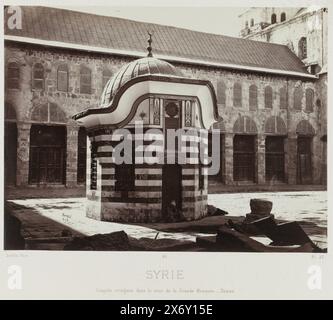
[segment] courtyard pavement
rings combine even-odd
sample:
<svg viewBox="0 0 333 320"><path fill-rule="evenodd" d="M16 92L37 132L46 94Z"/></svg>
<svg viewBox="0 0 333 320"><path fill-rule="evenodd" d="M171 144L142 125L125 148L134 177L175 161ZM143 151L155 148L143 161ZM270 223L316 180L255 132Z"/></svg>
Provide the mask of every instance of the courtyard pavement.
<svg viewBox="0 0 333 320"><path fill-rule="evenodd" d="M273 202L272 212L277 220L290 221L297 220L305 231L316 244L323 248L327 247L327 191L301 191L303 192L247 193L219 194L209 194L208 203L227 211L230 215L209 217L193 222L142 224L130 224L96 221L85 216L85 198L79 197L65 198L37 199L39 198L10 200L8 202L12 212L20 219L23 225L23 237L31 239L59 237L64 229L71 230L73 235L90 235L108 233L124 230L128 235L137 238L145 237L154 239L158 232L158 238L165 238L195 241L197 235L214 234L219 225L226 223L228 219L239 221L250 211L249 203L251 198L260 198L269 200ZM268 245L267 238L255 238L264 243Z"/></svg>

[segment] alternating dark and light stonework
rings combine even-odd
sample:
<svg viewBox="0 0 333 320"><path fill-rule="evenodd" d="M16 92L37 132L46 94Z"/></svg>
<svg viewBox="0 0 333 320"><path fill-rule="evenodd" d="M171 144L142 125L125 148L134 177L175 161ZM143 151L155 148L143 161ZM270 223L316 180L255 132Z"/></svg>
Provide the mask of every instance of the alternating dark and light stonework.
<svg viewBox="0 0 333 320"><path fill-rule="evenodd" d="M91 108L72 117L80 124L84 126L88 132L87 195L87 216L98 220L136 222L181 221L203 218L207 213L208 171L208 129L218 120L216 99L213 87L209 81L186 79L172 64L150 57L131 62L125 66L113 77L108 81L103 92L100 107ZM129 157L126 161L126 152ZM129 149L124 148L129 144Z"/></svg>

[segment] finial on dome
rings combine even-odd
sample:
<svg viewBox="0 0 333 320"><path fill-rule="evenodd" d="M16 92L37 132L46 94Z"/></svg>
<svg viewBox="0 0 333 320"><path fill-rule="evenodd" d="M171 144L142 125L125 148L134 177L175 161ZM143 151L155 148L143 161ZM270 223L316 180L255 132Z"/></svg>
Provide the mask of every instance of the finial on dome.
<svg viewBox="0 0 333 320"><path fill-rule="evenodd" d="M153 57L152 50L152 45L151 47L152 41L152 33L148 32L149 37L148 42L149 46L147 48L148 52L147 57Z"/></svg>

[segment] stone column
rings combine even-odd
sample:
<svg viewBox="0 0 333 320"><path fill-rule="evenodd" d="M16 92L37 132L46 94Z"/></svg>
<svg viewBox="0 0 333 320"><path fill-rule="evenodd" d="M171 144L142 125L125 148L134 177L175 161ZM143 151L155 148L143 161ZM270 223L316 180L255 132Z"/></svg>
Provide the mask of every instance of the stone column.
<svg viewBox="0 0 333 320"><path fill-rule="evenodd" d="M259 184L265 184L266 182L266 178L265 173L266 175L265 166L265 135L263 134L259 134L257 135L256 148L256 182Z"/></svg>
<svg viewBox="0 0 333 320"><path fill-rule="evenodd" d="M232 185L234 181L233 180L233 142L234 134L232 133L226 133L224 139L225 143L224 156L225 156L224 160L225 172L225 176L224 180L226 185Z"/></svg>
<svg viewBox="0 0 333 320"><path fill-rule="evenodd" d="M29 165L30 143L30 134L31 124L29 123L18 122L17 125L18 134L17 139L18 139L17 144L17 167L16 182L17 186L27 186L29 182Z"/></svg>
<svg viewBox="0 0 333 320"><path fill-rule="evenodd" d="M288 144L286 157L287 165L287 180L288 184L296 184L297 182L297 135L289 132L287 140L288 138L287 144Z"/></svg>
<svg viewBox="0 0 333 320"><path fill-rule="evenodd" d="M74 124L71 124L67 125L67 146L66 179L66 187L73 187L77 186L77 172L78 150L78 135L79 127Z"/></svg>

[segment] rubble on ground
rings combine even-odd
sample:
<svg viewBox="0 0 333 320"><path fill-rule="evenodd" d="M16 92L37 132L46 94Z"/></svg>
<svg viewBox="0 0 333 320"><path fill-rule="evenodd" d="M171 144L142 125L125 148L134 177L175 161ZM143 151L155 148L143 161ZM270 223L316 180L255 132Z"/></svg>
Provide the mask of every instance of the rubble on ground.
<svg viewBox="0 0 333 320"><path fill-rule="evenodd" d="M98 234L90 236L80 237L74 237L72 241L65 245L64 250L78 250L87 251L91 250L102 251L114 251L112 250L121 251L125 251L134 250L129 241L128 235L123 231L120 231L107 234Z"/></svg>
<svg viewBox="0 0 333 320"><path fill-rule="evenodd" d="M245 218L244 223L250 223L268 216L274 219L274 215L270 213L274 204L270 201L262 199L251 199L250 202L250 206L251 212L247 214Z"/></svg>
<svg viewBox="0 0 333 320"><path fill-rule="evenodd" d="M204 247L207 251L238 252L326 252L325 250L321 249L311 242L307 242L299 246L295 245L283 246L269 245L265 245L255 240L243 233L237 231L229 227L224 226L219 229L219 231L216 236L202 237L197 237L196 242L198 246Z"/></svg>
<svg viewBox="0 0 333 320"><path fill-rule="evenodd" d="M130 243L140 250L143 251L191 251L196 250L197 246L194 242L190 241L170 239L163 238L159 239L143 238L135 239L137 238L130 238Z"/></svg>
<svg viewBox="0 0 333 320"><path fill-rule="evenodd" d="M281 223L277 224L275 220L271 217L266 217L268 218L263 218L258 220L251 223L253 225L263 234L272 240L272 245L302 245L306 243L312 242L311 240L301 227L296 221L286 222Z"/></svg>
<svg viewBox="0 0 333 320"><path fill-rule="evenodd" d="M228 212L225 211L212 205L207 205L207 216L215 216L224 215L228 215Z"/></svg>
<svg viewBox="0 0 333 320"><path fill-rule="evenodd" d="M245 219L240 223L234 223L230 218L225 226L221 226L218 231L216 236L204 237L196 237L196 243L200 246L204 246L207 250L216 251L249 252L327 252L327 249L321 249L313 242L298 223L294 221L279 223L276 222L273 214L271 214L272 206L272 202L261 199L251 199L250 203L251 213L247 214ZM262 235L272 240L271 245L265 245L258 241L250 237L256 235Z"/></svg>
<svg viewBox="0 0 333 320"><path fill-rule="evenodd" d="M107 234L97 234L92 236L80 237L76 237L64 247L64 250L80 250L85 251L85 250L108 251L185 251L195 249L196 246L194 242L190 241L184 241L172 239L164 239L166 238L159 239L141 238L137 239L129 236L123 231L118 231Z"/></svg>

